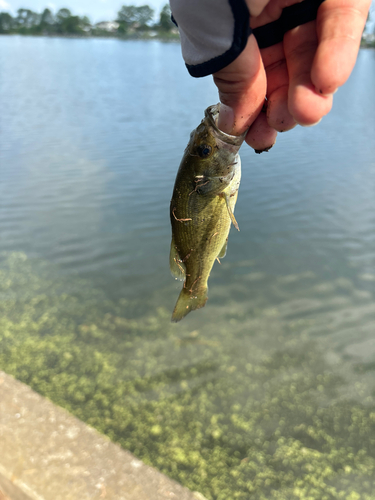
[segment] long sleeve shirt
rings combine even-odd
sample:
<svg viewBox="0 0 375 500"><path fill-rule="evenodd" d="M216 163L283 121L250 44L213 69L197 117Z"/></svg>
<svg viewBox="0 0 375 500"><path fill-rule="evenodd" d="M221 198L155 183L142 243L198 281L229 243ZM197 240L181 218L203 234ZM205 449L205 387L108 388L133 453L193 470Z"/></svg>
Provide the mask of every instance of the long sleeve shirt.
<svg viewBox="0 0 375 500"><path fill-rule="evenodd" d="M284 9L279 19L266 25L254 29L250 29L250 13L245 0L170 0L172 18L179 27L181 42L182 54L189 72L193 77L202 77L219 71L235 60L245 47L249 36L253 33L256 38L260 49L281 42L286 31L315 19L319 7L323 0L305 0Z"/></svg>

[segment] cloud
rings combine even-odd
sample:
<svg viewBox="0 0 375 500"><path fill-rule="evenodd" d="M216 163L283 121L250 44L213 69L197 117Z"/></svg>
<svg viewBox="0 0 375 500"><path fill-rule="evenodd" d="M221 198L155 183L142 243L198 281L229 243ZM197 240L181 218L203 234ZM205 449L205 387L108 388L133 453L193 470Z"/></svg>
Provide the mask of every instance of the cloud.
<svg viewBox="0 0 375 500"><path fill-rule="evenodd" d="M0 8L3 9L10 9L10 4L4 0L0 0Z"/></svg>

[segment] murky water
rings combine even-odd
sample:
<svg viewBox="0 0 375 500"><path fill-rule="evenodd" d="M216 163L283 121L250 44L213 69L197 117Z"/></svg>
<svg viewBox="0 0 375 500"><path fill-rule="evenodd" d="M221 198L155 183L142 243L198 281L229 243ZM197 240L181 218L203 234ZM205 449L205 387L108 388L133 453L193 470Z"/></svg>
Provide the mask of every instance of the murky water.
<svg viewBox="0 0 375 500"><path fill-rule="evenodd" d="M181 285L170 276L168 266L170 234L168 210L175 174L190 132L203 117L203 110L218 99L211 79L191 80L182 64L179 45L154 42L121 42L113 40L68 40L2 36L0 40L0 256L0 366L93 425L149 463L212 500L310 498L373 499L375 470L375 179L375 51L362 50L350 81L336 94L333 112L316 127L280 135L274 150L259 156L244 148L242 152L243 176L235 214L241 230L230 233L227 256L211 273L208 305L174 326L168 321Z"/></svg>

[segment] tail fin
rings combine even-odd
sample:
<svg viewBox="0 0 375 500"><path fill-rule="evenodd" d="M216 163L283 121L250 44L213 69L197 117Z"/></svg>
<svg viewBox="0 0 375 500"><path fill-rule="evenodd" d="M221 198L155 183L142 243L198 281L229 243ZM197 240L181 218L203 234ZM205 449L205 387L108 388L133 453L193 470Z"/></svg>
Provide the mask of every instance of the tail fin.
<svg viewBox="0 0 375 500"><path fill-rule="evenodd" d="M171 318L172 322L177 322L184 318L189 312L200 308L204 307L208 299L207 294L207 287L197 296L192 296L190 292L185 288L182 289L179 296L177 301Z"/></svg>

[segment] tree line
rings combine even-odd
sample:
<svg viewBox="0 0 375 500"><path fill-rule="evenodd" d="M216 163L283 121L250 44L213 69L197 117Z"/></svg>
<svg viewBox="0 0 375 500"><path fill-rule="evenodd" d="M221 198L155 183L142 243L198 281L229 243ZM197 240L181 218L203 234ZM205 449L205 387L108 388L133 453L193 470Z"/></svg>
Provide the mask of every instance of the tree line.
<svg viewBox="0 0 375 500"><path fill-rule="evenodd" d="M121 7L114 21L92 24L87 16L74 16L69 9L63 8L54 13L46 7L41 14L28 9L18 9L17 15L13 16L7 12L0 12L0 34L48 35L99 35L109 34L120 36L143 34L155 32L167 35L173 33L175 27L171 20L171 16L169 4L165 4L161 11L158 20L154 22L155 14L153 9L147 5L138 6L130 5L125 5Z"/></svg>
<svg viewBox="0 0 375 500"><path fill-rule="evenodd" d="M19 8L15 17L7 12L0 12L0 34L48 35L95 36L121 36L126 37L139 36L143 37L159 35L166 37L179 38L176 29L171 20L171 14L169 4L165 4L160 13L157 21L155 21L155 11L148 5L137 6L131 5L123 5L119 11L115 20L92 24L87 16L74 16L68 8L62 8L54 14L49 8L45 8L41 14L28 9ZM362 46L375 47L375 33L364 33L362 40Z"/></svg>

